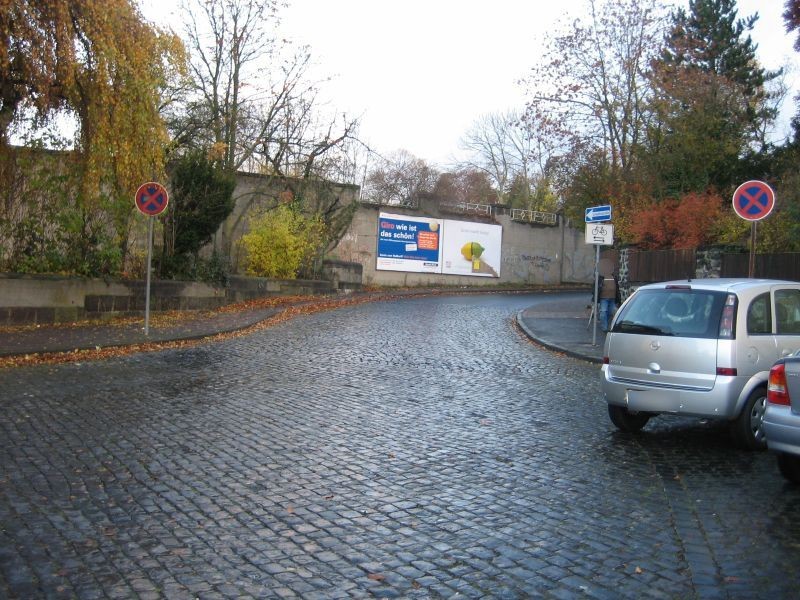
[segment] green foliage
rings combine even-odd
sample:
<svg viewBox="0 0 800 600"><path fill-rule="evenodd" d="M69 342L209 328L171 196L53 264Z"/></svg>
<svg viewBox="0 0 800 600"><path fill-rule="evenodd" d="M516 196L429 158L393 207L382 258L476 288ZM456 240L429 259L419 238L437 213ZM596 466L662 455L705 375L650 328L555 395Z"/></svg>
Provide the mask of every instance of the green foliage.
<svg viewBox="0 0 800 600"><path fill-rule="evenodd" d="M603 152L593 152L583 158L575 169L564 195L563 211L565 216L577 227L583 227L585 211L587 207L604 204L612 204L616 198L617 180L612 165Z"/></svg>
<svg viewBox="0 0 800 600"><path fill-rule="evenodd" d="M24 273L54 273L75 274L93 277L118 274L122 264L122 251L113 227L109 226L107 213L101 207L88 211L79 190L78 179L73 170L74 164L68 154L37 149L33 150L4 148L0 152L5 168L4 177L8 184L3 195L2 211L0 215L0 268L6 271Z"/></svg>
<svg viewBox="0 0 800 600"><path fill-rule="evenodd" d="M223 287L227 284L230 270L227 258L219 254L215 248L208 259L197 255L185 254L162 257L161 272L170 274L176 278L195 281L201 281Z"/></svg>
<svg viewBox="0 0 800 600"><path fill-rule="evenodd" d="M757 15L739 20L735 0L690 0L688 13L681 7L672 16L672 29L661 57L663 64L681 67L692 67L704 72L719 75L741 86L741 91L751 104L751 118L755 119L759 100L765 96L764 84L778 76L780 72L768 72L757 65L756 48L748 34L758 19Z"/></svg>
<svg viewBox="0 0 800 600"><path fill-rule="evenodd" d="M766 146L764 127L775 119L776 113L767 84L781 74L760 68L755 53L756 48L748 34L758 16L738 20L735 0L690 0L688 12L682 8L673 13L671 28L659 60L654 62L651 77L655 92L650 105L655 117L648 130L646 150L641 157L653 185L655 197L660 199L677 196L689 192L703 192L709 188L731 192L737 183L753 177L752 168L762 161L753 160L753 147L763 151Z"/></svg>
<svg viewBox="0 0 800 600"><path fill-rule="evenodd" d="M221 224L231 213L235 204L233 197L236 182L233 175L223 170L206 156L203 150L195 150L187 153L177 160L172 170L170 202L168 206L164 230L164 254L161 265L162 276L188 277L197 272L199 261L197 255L202 247L209 243Z"/></svg>
<svg viewBox="0 0 800 600"><path fill-rule="evenodd" d="M57 247L62 249L62 267L59 271L87 276L108 275L117 273L121 270L122 252L113 235L103 221L101 214L84 210L80 207L70 207L59 214L58 225Z"/></svg>
<svg viewBox="0 0 800 600"><path fill-rule="evenodd" d="M780 150L775 157L773 170L775 177L768 179L775 191L775 207L772 213L766 218L758 222L757 243L757 250L763 252L800 252L800 149L795 142Z"/></svg>
<svg viewBox="0 0 800 600"><path fill-rule="evenodd" d="M301 214L296 205L283 205L269 212L252 217L249 224L250 231L242 237L242 245L245 251L245 268L248 275L284 279L295 279L301 270L309 268L324 238L324 226L320 217L308 218Z"/></svg>

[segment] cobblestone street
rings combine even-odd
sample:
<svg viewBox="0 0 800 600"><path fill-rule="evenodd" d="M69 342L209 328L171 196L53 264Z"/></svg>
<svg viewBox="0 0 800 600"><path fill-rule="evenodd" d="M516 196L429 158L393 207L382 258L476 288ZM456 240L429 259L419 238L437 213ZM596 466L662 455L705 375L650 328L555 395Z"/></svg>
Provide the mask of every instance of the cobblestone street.
<svg viewBox="0 0 800 600"><path fill-rule="evenodd" d="M599 366L539 348L514 327L515 314L541 300L536 294L486 295L412 298L367 304L300 317L246 337L186 349L136 355L111 361L0 370L0 597L17 598L481 598L796 598L800 557L800 491L783 482L772 454L736 450L723 426L691 419L654 418L641 436L620 435L609 421L600 389Z"/></svg>

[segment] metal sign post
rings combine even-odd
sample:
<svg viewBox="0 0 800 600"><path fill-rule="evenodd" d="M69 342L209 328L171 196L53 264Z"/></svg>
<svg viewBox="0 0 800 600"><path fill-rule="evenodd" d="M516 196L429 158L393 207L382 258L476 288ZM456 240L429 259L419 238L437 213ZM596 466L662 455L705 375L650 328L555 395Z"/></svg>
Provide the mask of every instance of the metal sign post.
<svg viewBox="0 0 800 600"><path fill-rule="evenodd" d="M146 275L145 321L144 326L145 337L149 335L150 292L153 237L153 218L165 210L168 204L169 198L167 191L161 184L154 182L148 182L139 187L135 195L135 204L138 210L149 217L148 230L148 245Z"/></svg>
<svg viewBox="0 0 800 600"><path fill-rule="evenodd" d="M748 277L753 278L755 270L756 230L757 222L771 214L775 204L775 193L769 185L759 180L750 180L738 186L733 195L732 203L734 211L740 217L751 222L750 255L748 269Z"/></svg>
<svg viewBox="0 0 800 600"><path fill-rule="evenodd" d="M599 293L599 287L598 283L599 275L599 268L600 246L599 244L595 244L596 251L595 255L594 278L594 285L593 308L592 310L593 320L592 347L596 346L597 326L599 303L598 299Z"/></svg>
<svg viewBox="0 0 800 600"><path fill-rule="evenodd" d="M594 291L592 315L593 323L592 346L597 346L597 324L599 305L599 271L600 249L600 245L613 245L613 235L614 227L611 223L588 219L606 218L610 218L610 207L602 206L591 209L587 209L586 218L585 240L587 244L594 244L596 249L595 255L594 278L594 283L593 287ZM602 217L596 217L598 213ZM595 209L605 209L600 211Z"/></svg>
<svg viewBox="0 0 800 600"><path fill-rule="evenodd" d="M146 282L145 314L144 331L145 336L149 336L149 324L150 302L151 267L151 263L153 240L153 216L148 219L148 242Z"/></svg>

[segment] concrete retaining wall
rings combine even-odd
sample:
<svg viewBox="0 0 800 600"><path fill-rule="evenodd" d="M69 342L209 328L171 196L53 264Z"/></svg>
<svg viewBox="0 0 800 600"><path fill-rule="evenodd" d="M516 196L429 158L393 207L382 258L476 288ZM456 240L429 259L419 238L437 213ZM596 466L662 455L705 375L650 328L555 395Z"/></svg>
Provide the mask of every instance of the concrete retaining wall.
<svg viewBox="0 0 800 600"><path fill-rule="evenodd" d="M264 297L296 295L321 295L334 293L336 290L331 282L318 280L280 280L265 278L232 276L229 280L227 294L229 302L240 302Z"/></svg>
<svg viewBox="0 0 800 600"><path fill-rule="evenodd" d="M564 225L562 219L557 226L524 223L511 220L509 214L495 214L491 217L478 218L470 214L444 214L435 206L422 203L419 210L390 206L361 205L356 213L350 228L332 254L337 259L360 264L363 270L362 277L364 285L397 286L494 286L500 284L518 284L549 285L565 283L588 283L592 281L594 266L594 247L586 244L583 232ZM495 223L502 226L502 262L499 278L386 271L376 270L378 219L380 211L395 214Z"/></svg>
<svg viewBox="0 0 800 600"><path fill-rule="evenodd" d="M39 275L0 274L0 325L35 324L70 322L86 318L97 318L105 315L138 314L145 310L145 295L146 283L142 281L105 281L101 279ZM307 295L330 294L337 291L333 283L328 281L280 280L262 278L232 277L227 288L217 287L198 282L152 280L150 309L154 311L214 309L229 303L279 295Z"/></svg>

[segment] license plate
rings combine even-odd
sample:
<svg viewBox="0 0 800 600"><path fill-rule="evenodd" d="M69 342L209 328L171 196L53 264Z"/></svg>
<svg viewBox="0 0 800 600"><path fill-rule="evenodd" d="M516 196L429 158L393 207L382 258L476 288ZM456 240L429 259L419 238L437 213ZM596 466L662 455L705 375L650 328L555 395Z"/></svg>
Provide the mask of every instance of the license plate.
<svg viewBox="0 0 800 600"><path fill-rule="evenodd" d="M626 397L628 409L635 412L678 412L680 408L680 401L679 394L675 392L669 392L657 390L627 390Z"/></svg>

